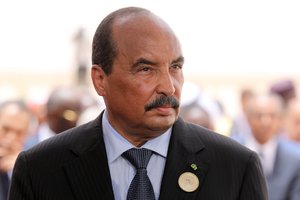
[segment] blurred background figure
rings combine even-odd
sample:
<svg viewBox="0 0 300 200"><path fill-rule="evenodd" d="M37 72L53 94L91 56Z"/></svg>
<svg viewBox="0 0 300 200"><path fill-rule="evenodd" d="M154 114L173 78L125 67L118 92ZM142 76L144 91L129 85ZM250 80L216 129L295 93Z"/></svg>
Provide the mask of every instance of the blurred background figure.
<svg viewBox="0 0 300 200"><path fill-rule="evenodd" d="M297 96L296 87L293 81L289 79L285 79L287 80L281 80L274 83L270 86L270 91L278 95L283 99L285 107L287 105L289 101L295 99Z"/></svg>
<svg viewBox="0 0 300 200"><path fill-rule="evenodd" d="M287 106L285 114L285 127L284 125L285 131L285 135L291 140L297 142L300 146L300 100L298 99L293 99L295 100L291 100L287 105Z"/></svg>
<svg viewBox="0 0 300 200"><path fill-rule="evenodd" d="M26 99L26 103L29 110L33 116L31 129L30 130L28 137L30 137L33 135L38 131L39 127L45 123L46 123L47 116L46 115L46 104L48 96L49 95L45 93L43 94L42 95L40 91L37 91L34 96L28 96Z"/></svg>
<svg viewBox="0 0 300 200"><path fill-rule="evenodd" d="M29 111L26 106L22 101L5 101L0 106L0 199L5 200L7 196L11 173L17 156L22 149L29 130L31 120L31 116Z"/></svg>
<svg viewBox="0 0 300 200"><path fill-rule="evenodd" d="M49 127L52 134L57 134L71 128L75 127L79 116L82 110L82 105L81 96L77 88L71 87L59 87L54 89L50 95L46 105L47 111L47 123Z"/></svg>
<svg viewBox="0 0 300 200"><path fill-rule="evenodd" d="M99 114L99 113L105 109L105 105L103 101L101 101L89 106L84 109L80 115L78 120L77 122L77 126L81 125L90 121L96 118Z"/></svg>
<svg viewBox="0 0 300 200"><path fill-rule="evenodd" d="M252 134L244 135L244 138L240 142L249 148L255 151L259 154L267 181L269 189L269 196L270 200L296 199L300 199L300 156L295 150L294 145L280 135L282 131L283 120L284 102L278 95L272 94L268 94L266 95L257 95L250 98L245 108L245 113L248 120L251 131Z"/></svg>
<svg viewBox="0 0 300 200"><path fill-rule="evenodd" d="M85 88L81 88L81 97L82 107L82 111L78 117L78 119L76 123L76 126L78 126L88 122L95 119L105 108L105 104L103 99L95 96L93 96L91 92Z"/></svg>
<svg viewBox="0 0 300 200"><path fill-rule="evenodd" d="M185 117L192 112L193 118L195 118L197 111L193 112L194 109L198 109L198 114L203 113L202 118L207 112L207 120L210 122L202 125L207 126L217 132L221 134L228 135L228 130L229 124L227 120L225 120L226 116L224 112L223 108L220 102L206 92L202 90L195 84L191 82L186 81L183 86L182 90L181 103L181 116ZM199 125L200 119L197 119ZM187 114L186 110L190 110ZM204 124L204 121L200 122ZM191 115L188 117L192 117ZM188 120L192 120L191 118Z"/></svg>
<svg viewBox="0 0 300 200"><path fill-rule="evenodd" d="M251 89L245 88L246 89L242 89L240 93L240 107L241 107L240 111L237 115L232 121L232 126L230 132L230 136L235 137L243 137L244 134L250 134L251 131L247 120L245 114L246 105L247 105L249 99L253 96L253 92Z"/></svg>
<svg viewBox="0 0 300 200"><path fill-rule="evenodd" d="M210 116L208 112L201 106L196 102L193 103L188 105L182 106L180 111L180 115L184 120L192 123L197 124L211 130L214 130L213 124Z"/></svg>
<svg viewBox="0 0 300 200"><path fill-rule="evenodd" d="M52 136L68 129L76 126L77 121L80 114L83 109L83 105L82 96L84 96L84 92L82 94L78 88L65 86L61 86L52 90L49 96L45 106L45 114L46 118L45 121L40 124L38 129L35 134L34 134L28 139L26 143L25 148L26 149Z"/></svg>

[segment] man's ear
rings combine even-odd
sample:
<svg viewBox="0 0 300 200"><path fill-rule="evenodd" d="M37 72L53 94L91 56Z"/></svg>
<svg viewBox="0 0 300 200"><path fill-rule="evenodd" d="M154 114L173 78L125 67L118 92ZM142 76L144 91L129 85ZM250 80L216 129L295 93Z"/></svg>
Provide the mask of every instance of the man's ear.
<svg viewBox="0 0 300 200"><path fill-rule="evenodd" d="M105 86L104 88L106 78L107 76L103 70L101 66L97 65L92 65L92 69L91 74L93 84L95 89L99 96L105 96Z"/></svg>

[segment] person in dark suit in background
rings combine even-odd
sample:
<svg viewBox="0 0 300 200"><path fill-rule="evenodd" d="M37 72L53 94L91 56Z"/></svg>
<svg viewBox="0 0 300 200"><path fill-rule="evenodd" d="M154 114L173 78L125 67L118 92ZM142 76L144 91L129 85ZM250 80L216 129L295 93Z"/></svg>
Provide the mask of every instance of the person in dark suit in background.
<svg viewBox="0 0 300 200"><path fill-rule="evenodd" d="M112 12L99 25L93 38L92 69L92 79L96 92L105 99L106 109L93 121L55 136L20 154L14 169L10 194L10 200L23 199L90 199L120 200L131 199L131 194L141 200L152 199L168 200L185 199L220 199L264 200L268 199L266 185L259 159L257 154L232 140L196 125L187 123L178 117L181 89L184 81L182 69L184 61L179 41L170 27L160 18L146 9L134 7L128 7ZM142 182L137 183L137 176ZM135 194L139 191L144 192Z"/></svg>
<svg viewBox="0 0 300 200"><path fill-rule="evenodd" d="M268 185L269 195L270 200L300 200L300 160L299 147L295 146L292 142L283 137L282 133L283 124L284 102L280 96L273 93L269 94L255 95L250 98L245 108L245 113L251 129L251 134L244 135L242 140L238 138L240 142L260 155L260 157Z"/></svg>
<svg viewBox="0 0 300 200"><path fill-rule="evenodd" d="M28 138L24 146L25 150L40 142L64 131L68 129L73 128L76 126L80 116L83 111L87 108L93 105L96 105L96 99L93 98L88 91L83 88L80 88L68 86L58 86L52 90L45 105L45 118L44 122L39 125L35 133L31 135Z"/></svg>
<svg viewBox="0 0 300 200"><path fill-rule="evenodd" d="M6 200L12 171L15 161L18 155L21 151L26 137L29 131L30 124L31 120L31 116L29 111L24 102L17 100L9 100L0 104L0 200Z"/></svg>

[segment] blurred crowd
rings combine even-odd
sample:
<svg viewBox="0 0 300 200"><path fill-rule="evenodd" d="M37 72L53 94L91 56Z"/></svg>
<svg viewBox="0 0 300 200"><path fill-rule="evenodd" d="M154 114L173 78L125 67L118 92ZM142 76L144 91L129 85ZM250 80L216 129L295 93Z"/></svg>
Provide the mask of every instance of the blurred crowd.
<svg viewBox="0 0 300 200"><path fill-rule="evenodd" d="M14 163L19 153L46 139L71 128L89 121L97 117L104 108L104 103L100 101L85 88L81 87L61 86L53 89L49 94L45 101L26 100L20 99L5 100L0 102L0 172L1 176L0 183L0 200L5 200L8 192L9 185Z"/></svg>
<svg viewBox="0 0 300 200"><path fill-rule="evenodd" d="M229 120L226 116L218 100L212 99L208 102L204 99L204 95L193 90L186 90L187 93L192 93L193 98L189 98L189 101L184 101L181 109L181 116L186 120L200 125L231 137L238 142L254 151L259 155L264 173L268 184L269 196L269 200L285 200L289 199L300 200L300 100L297 96L297 88L292 80L282 80L271 85L267 91L258 91L254 88L244 88L240 93L240 112ZM227 124L221 126L218 124Z"/></svg>
<svg viewBox="0 0 300 200"><path fill-rule="evenodd" d="M300 100L297 96L297 88L292 80L283 80L270 85L269 90L264 92L257 92L255 88L244 88L239 93L240 111L236 116L229 117L226 113L220 99L215 99L204 92L195 84L187 82L183 86L180 115L183 119L232 138L238 142L257 152L260 158L269 188L270 199L300 199L299 193L300 189ZM10 179L15 160L20 152L52 136L96 118L105 107L103 102L85 87L75 86L61 86L52 89L45 100L37 102L33 100L11 99L0 99L0 200L5 199L8 191Z"/></svg>

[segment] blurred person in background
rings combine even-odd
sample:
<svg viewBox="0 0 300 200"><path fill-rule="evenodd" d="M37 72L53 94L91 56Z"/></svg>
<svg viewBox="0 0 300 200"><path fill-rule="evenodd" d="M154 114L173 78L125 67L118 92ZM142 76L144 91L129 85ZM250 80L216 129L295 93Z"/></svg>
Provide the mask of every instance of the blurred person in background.
<svg viewBox="0 0 300 200"><path fill-rule="evenodd" d="M209 94L205 91L199 88L196 84L192 82L187 81L183 84L181 102L181 106L184 107L191 105L198 105L203 108L208 115L210 119L209 120L211 123L211 127L217 132L224 135L228 135L228 121L223 109L221 102L216 99Z"/></svg>
<svg viewBox="0 0 300 200"><path fill-rule="evenodd" d="M181 102L181 116L186 119L189 118L187 121L203 126L221 134L228 136L231 123L231 119L229 119L225 112L222 102L215 98L205 91L201 89L198 85L192 82L186 81L183 85L182 91ZM188 113L184 111L189 110ZM192 111L195 109L196 111ZM195 107L193 108L190 107Z"/></svg>
<svg viewBox="0 0 300 200"><path fill-rule="evenodd" d="M46 122L46 102L42 101L38 102L33 101L35 100L29 99L28 98L27 106L31 113L32 113L36 120L37 126L38 127L42 124Z"/></svg>
<svg viewBox="0 0 300 200"><path fill-rule="evenodd" d="M99 115L99 111L101 112L105 109L105 105L104 102L100 101L92 105L90 105L83 110L79 116L77 123L77 126L82 125L94 119Z"/></svg>
<svg viewBox="0 0 300 200"><path fill-rule="evenodd" d="M248 122L247 118L246 120L245 111L248 100L253 96L253 92L251 89L245 88L246 89L242 89L240 93L240 104L241 110L237 115L232 121L232 126L230 132L230 136L235 138L238 137L243 137L244 134L250 134L251 132Z"/></svg>
<svg viewBox="0 0 300 200"><path fill-rule="evenodd" d="M200 89L195 83L187 81L184 82L182 90L181 103L180 116L185 120L202 126L208 128L208 127L212 130L213 130L214 122L211 116L211 110L217 110L218 108L216 104L214 104L214 99L210 98L209 98L205 95L203 93ZM203 96L205 96L206 101L203 101ZM204 102L208 102L209 103L202 103Z"/></svg>
<svg viewBox="0 0 300 200"><path fill-rule="evenodd" d="M82 99L78 89L74 87L68 87L62 86L54 89L50 95L46 105L47 111L47 122L50 129L54 134L60 133L68 129L75 127L79 116L82 110Z"/></svg>
<svg viewBox="0 0 300 200"><path fill-rule="evenodd" d="M285 122L284 131L285 135L291 140L296 142L296 143L300 144L300 100L298 99L293 99L295 100L291 100L287 105L286 111L285 114L285 119L284 124Z"/></svg>
<svg viewBox="0 0 300 200"><path fill-rule="evenodd" d="M17 101L7 101L3 102L0 106L0 200L6 200L7 196L11 173L16 159L18 155L22 149L30 127L31 117L30 113L25 104L21 101L15 100Z"/></svg>
<svg viewBox="0 0 300 200"><path fill-rule="evenodd" d="M26 104L33 117L32 118L31 128L30 128L28 136L26 140L26 141L30 139L29 138L35 137L35 135L38 131L42 125L46 123L46 97L45 100L38 100L32 97L27 97L26 100ZM25 142L24 146L26 149L27 142Z"/></svg>
<svg viewBox="0 0 300 200"><path fill-rule="evenodd" d="M193 103L188 105L182 106L180 111L180 115L185 121L200 125L201 126L211 130L214 130L213 123L209 114L205 109L196 102Z"/></svg>
<svg viewBox="0 0 300 200"><path fill-rule="evenodd" d="M105 108L105 104L103 100L104 99L99 99L88 90L85 88L81 87L80 90L80 97L82 106L82 110L79 115L77 120L76 125L77 126L84 124L90 121L95 119L99 114L99 110L100 112L103 111Z"/></svg>
<svg viewBox="0 0 300 200"><path fill-rule="evenodd" d="M265 95L256 95L250 98L245 108L245 113L251 129L252 134L244 135L244 139L239 141L249 148L255 151L260 155L265 175L267 179L270 200L300 200L300 157L294 149L290 142L281 137L281 134L283 122L283 118L284 104L282 99L278 95L272 94L267 94Z"/></svg>
<svg viewBox="0 0 300 200"><path fill-rule="evenodd" d="M270 92L278 95L283 99L284 105L285 106L292 100L296 98L297 96L296 87L293 81L289 79L283 79L285 80L280 80L276 82L273 83L270 87Z"/></svg>
<svg viewBox="0 0 300 200"><path fill-rule="evenodd" d="M75 127L80 114L85 107L91 104L90 99L88 99L86 93L82 90L75 87L64 86L60 86L54 89L53 89L49 96L45 106L46 118L45 122L40 125L36 133L30 137L28 139L26 143L24 148L27 149L32 146L46 139L66 130Z"/></svg>

